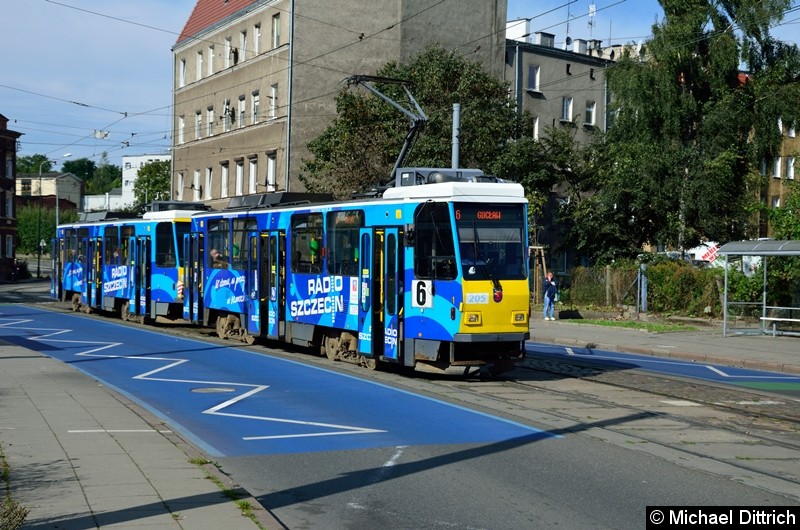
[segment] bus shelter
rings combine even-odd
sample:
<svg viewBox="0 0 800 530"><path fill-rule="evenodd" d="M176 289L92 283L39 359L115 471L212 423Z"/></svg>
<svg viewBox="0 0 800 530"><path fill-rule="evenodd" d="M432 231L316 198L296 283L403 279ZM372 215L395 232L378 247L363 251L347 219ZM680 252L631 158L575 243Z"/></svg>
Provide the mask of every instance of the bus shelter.
<svg viewBox="0 0 800 530"><path fill-rule="evenodd" d="M723 338L729 333L747 334L800 335L800 307L785 307L768 305L768 291L767 275L769 259L776 257L800 257L800 240L756 240L754 241L742 241L726 243L717 249L717 255L725 255L725 274L723 304ZM729 300L729 272L733 266L730 262L731 258L738 258L738 264L745 264L744 257L758 258L761 263L762 286L761 301L757 303Z"/></svg>

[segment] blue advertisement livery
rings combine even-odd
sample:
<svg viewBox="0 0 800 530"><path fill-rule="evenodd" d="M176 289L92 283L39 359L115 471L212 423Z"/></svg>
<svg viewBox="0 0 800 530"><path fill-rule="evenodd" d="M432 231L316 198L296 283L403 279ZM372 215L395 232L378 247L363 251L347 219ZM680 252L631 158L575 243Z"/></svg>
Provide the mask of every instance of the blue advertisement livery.
<svg viewBox="0 0 800 530"><path fill-rule="evenodd" d="M78 308L117 310L126 318L148 319L163 315L214 328L220 337L252 343L256 340L278 341L312 348L331 359L354 362L373 368L384 362L431 372L458 367L488 367L497 371L510 366L523 355L529 320L527 205L522 186L484 175L478 170L418 168L399 168L394 185L370 197L337 202L325 195L283 192L237 197L225 211L180 211L147 214L144 219L59 227L60 278L54 285L54 295Z"/></svg>

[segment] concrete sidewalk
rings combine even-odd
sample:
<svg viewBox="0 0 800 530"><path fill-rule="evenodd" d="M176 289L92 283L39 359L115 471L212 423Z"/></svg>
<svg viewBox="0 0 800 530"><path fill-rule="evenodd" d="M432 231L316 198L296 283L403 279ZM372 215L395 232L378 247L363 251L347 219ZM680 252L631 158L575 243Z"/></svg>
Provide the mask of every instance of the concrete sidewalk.
<svg viewBox="0 0 800 530"><path fill-rule="evenodd" d="M24 528L50 528L62 530L84 530L94 528L150 528L252 530L258 528L209 476L214 478L251 505L262 528L281 528L266 511L212 464L199 465L204 456L171 431L161 422L124 398L62 362L0 340L0 443L9 467L12 498L30 510Z"/></svg>

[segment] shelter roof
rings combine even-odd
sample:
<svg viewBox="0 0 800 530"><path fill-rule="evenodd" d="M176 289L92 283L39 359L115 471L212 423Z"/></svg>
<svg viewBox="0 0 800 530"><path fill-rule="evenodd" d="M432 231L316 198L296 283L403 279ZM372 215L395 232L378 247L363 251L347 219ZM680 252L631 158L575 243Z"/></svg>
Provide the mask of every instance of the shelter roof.
<svg viewBox="0 0 800 530"><path fill-rule="evenodd" d="M800 256L800 240L757 240L753 241L742 241L730 242L723 245L717 250L717 254L725 254L731 256Z"/></svg>

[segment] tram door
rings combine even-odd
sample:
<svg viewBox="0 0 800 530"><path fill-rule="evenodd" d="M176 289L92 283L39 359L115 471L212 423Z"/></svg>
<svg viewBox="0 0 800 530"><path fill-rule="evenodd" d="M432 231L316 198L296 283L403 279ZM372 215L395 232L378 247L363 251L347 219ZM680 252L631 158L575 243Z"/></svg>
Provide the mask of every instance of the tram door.
<svg viewBox="0 0 800 530"><path fill-rule="evenodd" d="M286 243L285 231L271 231L262 233L259 238L259 255L257 266L259 272L258 283L258 302L262 333L270 339L283 340L285 335L285 288L286 282L285 271Z"/></svg>
<svg viewBox="0 0 800 530"><path fill-rule="evenodd" d="M51 298L57 300L62 300L63 292L63 265L64 241L65 240L56 238L52 240L51 253L51 265L52 275Z"/></svg>
<svg viewBox="0 0 800 530"><path fill-rule="evenodd" d="M129 254L131 261L130 271L133 296L129 302L129 307L131 314L147 318L150 304L150 238L146 236L140 236L129 238Z"/></svg>
<svg viewBox="0 0 800 530"><path fill-rule="evenodd" d="M100 298L99 290L101 286L102 272L101 254L102 254L101 240L98 238L83 238L82 243L84 251L82 254L82 264L83 268L86 272L85 277L84 289L82 293L82 302L90 307L95 307L99 304Z"/></svg>
<svg viewBox="0 0 800 530"><path fill-rule="evenodd" d="M402 355L402 276L403 272L401 234L398 228L386 228L383 232L383 239L379 261L382 265L380 283L381 287L382 309L381 321L383 332L383 344L382 359L390 361L397 361Z"/></svg>
<svg viewBox="0 0 800 530"><path fill-rule="evenodd" d="M373 301L372 282L372 272L374 259L372 259L372 243L373 237L371 229L361 228L360 232L359 245L359 255L361 259L361 267L358 271L359 277L358 311L359 315L358 328L358 352L362 355L371 357L373 353L373 339L372 335L373 329L372 306Z"/></svg>
<svg viewBox="0 0 800 530"><path fill-rule="evenodd" d="M203 245L203 238L202 234L194 233L184 234L184 297L183 318L193 323L200 323L202 314L203 302L202 298L203 290L203 266L204 262Z"/></svg>

